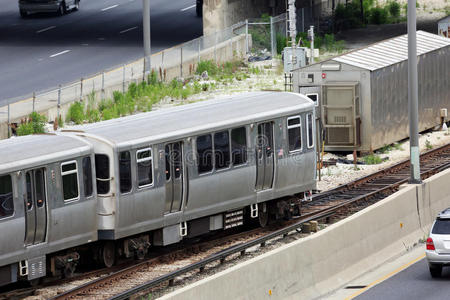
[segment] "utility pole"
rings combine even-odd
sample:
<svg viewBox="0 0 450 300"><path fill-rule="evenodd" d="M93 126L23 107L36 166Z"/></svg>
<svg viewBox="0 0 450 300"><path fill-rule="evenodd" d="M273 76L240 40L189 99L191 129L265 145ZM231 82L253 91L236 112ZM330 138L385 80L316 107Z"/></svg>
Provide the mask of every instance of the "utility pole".
<svg viewBox="0 0 450 300"><path fill-rule="evenodd" d="M310 44L310 49L311 53L310 58L310 64L314 64L314 26L310 26L310 30L308 31L311 43Z"/></svg>
<svg viewBox="0 0 450 300"><path fill-rule="evenodd" d="M292 62L292 66L295 66L297 62L296 51L295 52L296 44L296 37L297 33L296 26L296 13L295 0L288 0L288 25L289 35L291 39L292 54L291 58L292 58L291 64Z"/></svg>
<svg viewBox="0 0 450 300"><path fill-rule="evenodd" d="M151 69L151 57L150 24L150 0L142 0L143 2L143 30L144 52L144 81L149 73L150 73Z"/></svg>
<svg viewBox="0 0 450 300"><path fill-rule="evenodd" d="M407 18L408 24L408 97L409 119L410 141L410 164L411 176L409 182L414 184L421 183L420 170L420 162L419 155L420 155L418 139L418 85L417 62L417 47L416 24L416 0L408 0L408 14Z"/></svg>

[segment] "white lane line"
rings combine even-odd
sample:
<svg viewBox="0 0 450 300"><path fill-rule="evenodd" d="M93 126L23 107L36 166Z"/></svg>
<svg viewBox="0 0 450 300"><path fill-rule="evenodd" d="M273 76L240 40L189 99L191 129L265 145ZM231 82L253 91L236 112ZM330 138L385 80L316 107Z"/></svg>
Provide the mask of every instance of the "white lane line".
<svg viewBox="0 0 450 300"><path fill-rule="evenodd" d="M51 55L50 54L50 58L52 58L69 52L72 50L64 50L64 51Z"/></svg>
<svg viewBox="0 0 450 300"><path fill-rule="evenodd" d="M114 8L120 6L117 4L115 5L114 5L101 9L101 11L106 11Z"/></svg>
<svg viewBox="0 0 450 300"><path fill-rule="evenodd" d="M197 6L195 5L195 4L188 7L182 9L179 11L184 12L185 11L193 8Z"/></svg>
<svg viewBox="0 0 450 300"><path fill-rule="evenodd" d="M138 28L136 25L135 27L129 28L119 32L119 34L123 34L124 33Z"/></svg>
<svg viewBox="0 0 450 300"><path fill-rule="evenodd" d="M55 26L49 26L51 27L44 28L40 30L36 31L36 33L40 33L53 29L57 27Z"/></svg>

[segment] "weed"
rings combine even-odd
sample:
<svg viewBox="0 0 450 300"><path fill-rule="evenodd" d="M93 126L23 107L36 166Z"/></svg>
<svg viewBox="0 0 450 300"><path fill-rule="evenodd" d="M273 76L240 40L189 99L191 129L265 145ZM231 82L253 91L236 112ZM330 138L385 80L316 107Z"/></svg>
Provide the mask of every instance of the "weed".
<svg viewBox="0 0 450 300"><path fill-rule="evenodd" d="M427 139L425 142L425 146L427 150L431 150L433 147L433 146L429 140Z"/></svg>
<svg viewBox="0 0 450 300"><path fill-rule="evenodd" d="M66 118L66 121L70 121L75 123L76 124L82 124L85 119L84 110L84 106L82 102L75 102L70 105Z"/></svg>
<svg viewBox="0 0 450 300"><path fill-rule="evenodd" d="M16 131L16 133L18 136L22 136L34 134L33 125L34 124L28 123L22 123L24 124L20 124Z"/></svg>
<svg viewBox="0 0 450 300"><path fill-rule="evenodd" d="M20 136L34 134L44 133L45 129L46 117L37 113L38 112L33 112L29 115L29 119L28 122L21 124L17 129L16 133Z"/></svg>
<svg viewBox="0 0 450 300"><path fill-rule="evenodd" d="M392 150L392 146L390 145L385 145L376 152L378 152L382 154L388 153L388 152Z"/></svg>
<svg viewBox="0 0 450 300"><path fill-rule="evenodd" d="M218 74L218 68L216 64L213 60L208 60L204 61L200 61L198 64L196 72L199 76L200 75L205 71L207 71L208 75L211 76Z"/></svg>
<svg viewBox="0 0 450 300"><path fill-rule="evenodd" d="M382 160L378 155L372 154L363 157L363 161L368 165L380 164L382 161Z"/></svg>

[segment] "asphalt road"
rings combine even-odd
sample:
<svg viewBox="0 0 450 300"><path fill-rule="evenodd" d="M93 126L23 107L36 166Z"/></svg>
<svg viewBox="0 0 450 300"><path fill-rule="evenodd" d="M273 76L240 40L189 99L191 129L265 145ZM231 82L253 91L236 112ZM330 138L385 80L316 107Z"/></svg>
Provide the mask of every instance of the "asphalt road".
<svg viewBox="0 0 450 300"><path fill-rule="evenodd" d="M396 275L366 291L354 299L361 300L373 300L377 299L390 300L394 300L408 299L406 300L424 299L428 300L437 299L450 299L450 268L443 268L442 278L434 279L430 277L427 264L426 259L422 259Z"/></svg>
<svg viewBox="0 0 450 300"><path fill-rule="evenodd" d="M19 15L17 0L2 0L0 7L0 106L5 105L7 99L28 95L35 91L45 90L86 77L91 74L143 57L142 38L142 0L80 0L80 10L60 17L53 14L41 14L22 19ZM193 39L202 35L202 20L195 15L195 0L151 0L151 33L152 53Z"/></svg>

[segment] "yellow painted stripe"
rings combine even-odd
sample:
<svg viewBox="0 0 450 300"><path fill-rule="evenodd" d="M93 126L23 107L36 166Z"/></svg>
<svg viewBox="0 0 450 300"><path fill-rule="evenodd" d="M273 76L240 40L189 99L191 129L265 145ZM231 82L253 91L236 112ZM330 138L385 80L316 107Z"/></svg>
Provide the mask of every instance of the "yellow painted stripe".
<svg viewBox="0 0 450 300"><path fill-rule="evenodd" d="M367 285L366 287L359 290L355 293L345 299L345 300L349 300L354 298L361 294L370 288L379 283L386 280L387 279L407 268L413 264L419 261L424 258L426 257L425 253L417 258L403 265L395 270Z"/></svg>

